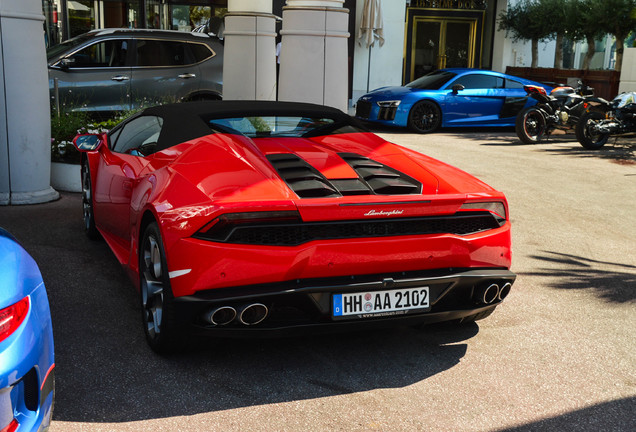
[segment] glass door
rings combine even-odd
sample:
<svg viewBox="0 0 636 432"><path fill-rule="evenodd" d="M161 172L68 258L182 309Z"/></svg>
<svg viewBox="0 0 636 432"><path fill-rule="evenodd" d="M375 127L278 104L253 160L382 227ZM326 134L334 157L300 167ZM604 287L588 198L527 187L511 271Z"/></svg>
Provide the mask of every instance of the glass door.
<svg viewBox="0 0 636 432"><path fill-rule="evenodd" d="M475 23L463 21L445 21L446 27L444 53L444 67L450 68L455 67L473 67L474 59L474 31Z"/></svg>
<svg viewBox="0 0 636 432"><path fill-rule="evenodd" d="M475 39L477 24L477 19L444 19L416 18L412 36L410 81L411 81L434 70L455 67L474 67L475 53Z"/></svg>
<svg viewBox="0 0 636 432"><path fill-rule="evenodd" d="M414 46L411 53L412 59L412 66L411 81L434 70L442 68L441 64L442 60L440 55L442 42L441 38L442 34L442 21L417 20L415 28L415 34L413 40Z"/></svg>

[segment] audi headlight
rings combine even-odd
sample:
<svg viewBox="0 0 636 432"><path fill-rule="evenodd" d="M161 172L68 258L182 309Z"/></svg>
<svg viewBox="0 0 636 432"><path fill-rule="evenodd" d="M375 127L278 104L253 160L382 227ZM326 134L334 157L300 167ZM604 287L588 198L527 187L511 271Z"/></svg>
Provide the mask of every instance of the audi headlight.
<svg viewBox="0 0 636 432"><path fill-rule="evenodd" d="M394 100L390 101L379 101L375 103L381 107L388 108L392 107L394 108L399 106L401 102L400 100Z"/></svg>

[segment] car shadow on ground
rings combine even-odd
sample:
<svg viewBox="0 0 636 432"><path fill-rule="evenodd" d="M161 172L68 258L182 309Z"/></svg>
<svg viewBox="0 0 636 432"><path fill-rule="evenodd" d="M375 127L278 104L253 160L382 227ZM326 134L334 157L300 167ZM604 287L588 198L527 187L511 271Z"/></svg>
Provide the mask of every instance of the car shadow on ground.
<svg viewBox="0 0 636 432"><path fill-rule="evenodd" d="M487 137L503 135L505 139L515 134L514 127L452 127L448 128L441 128L432 133L424 134L419 134L423 139L434 138L436 134L452 134L459 138L463 138L479 140L485 136ZM364 126L370 131L374 133L399 134L412 134L416 135L418 134L405 127L390 126L373 124L365 124Z"/></svg>
<svg viewBox="0 0 636 432"><path fill-rule="evenodd" d="M484 129L470 128L472 129L463 129L446 130L447 134L452 132L455 138L480 141L482 146L534 146L539 150L549 154L576 157L605 159L621 165L636 165L636 136L626 136L610 137L607 143L601 148L597 150L589 150L581 146L573 133L565 133L557 131L548 137L535 144L526 144L519 139L514 132L504 128L494 129L496 128ZM555 144L560 146L554 148Z"/></svg>
<svg viewBox="0 0 636 432"><path fill-rule="evenodd" d="M442 335L403 329L362 334L340 334L336 337L327 336L269 340L255 339L216 341L200 338L181 353L163 357L155 354L146 346L138 324L137 313L113 314L113 320L132 322L133 326L89 342L57 337L56 407L53 420L76 422L126 422L192 415L244 407L298 401L367 391L373 389L406 387L455 366L466 353L467 344L456 342L458 333L454 331L451 340ZM94 326L124 327L107 320L95 319ZM476 333L477 325L462 331L460 339L470 337ZM121 302L122 310L129 306Z"/></svg>
<svg viewBox="0 0 636 432"><path fill-rule="evenodd" d="M562 415L515 427L498 430L501 432L567 431L580 431L587 430L625 432L636 430L636 419L625 415L626 413L633 412L636 405L636 397L627 397L625 398L606 402L568 413Z"/></svg>
<svg viewBox="0 0 636 432"><path fill-rule="evenodd" d="M603 300L616 303L624 303L636 301L636 265L606 262L599 261L579 256L549 251L541 251L541 253L530 257L545 263L548 267L531 272L524 272L519 275L525 275L545 277L549 279L548 285L558 289L579 290L592 290Z"/></svg>
<svg viewBox="0 0 636 432"><path fill-rule="evenodd" d="M541 146L556 144L563 144L570 143L579 146L573 134L555 134L536 143L532 144L525 143L520 140L513 131L510 134L503 133L486 135L483 133L471 133L469 139L480 141L488 141L490 142L480 144L483 146L488 146L492 147L503 146L512 147L519 146L530 147L535 146L538 148L542 148ZM462 137L457 134L458 139ZM466 135L462 138L466 139Z"/></svg>
<svg viewBox="0 0 636 432"><path fill-rule="evenodd" d="M56 404L53 420L75 422L126 422L198 414L242 407L309 399L360 392L381 388L401 388L429 378L458 364L467 352L467 340L475 336L479 329L476 323L462 327L438 325L422 329L402 328L330 335L272 339L196 340L183 353L162 357L154 354L145 343L136 291L105 242L88 240L83 233L80 195L63 193L59 201L43 205L5 208L0 215L0 224L14 233L39 264L48 291L53 319L56 354Z"/></svg>
<svg viewBox="0 0 636 432"><path fill-rule="evenodd" d="M460 139L478 141L484 146L504 146L508 147L517 146L530 146L546 144L574 142L572 143L578 144L573 133L564 133L558 130L547 138L536 144L527 144L521 141L517 136L513 127L455 127L453 128L443 128L433 133L420 135L423 140L429 140L434 139L437 134L448 135ZM373 125L370 129L373 133L384 134L414 134L406 128Z"/></svg>
<svg viewBox="0 0 636 432"><path fill-rule="evenodd" d="M571 148L562 147L558 148L547 148L543 150L550 154L581 157L584 158L596 158L605 159L621 165L636 165L636 139L633 137L616 137L609 139L607 143L601 148L597 150L589 150L581 147L575 139Z"/></svg>
<svg viewBox="0 0 636 432"><path fill-rule="evenodd" d="M597 150L588 150L579 144L573 132L567 133L556 131L548 137L535 144L526 144L517 137L514 131L503 128L473 128L469 129L452 129L445 132L453 133L454 137L482 142L481 146L535 146L539 150L544 151L550 154L590 158L594 157L609 160L616 163L627 165L636 165L636 136L630 135L610 137L605 145ZM559 147L551 147L557 143Z"/></svg>

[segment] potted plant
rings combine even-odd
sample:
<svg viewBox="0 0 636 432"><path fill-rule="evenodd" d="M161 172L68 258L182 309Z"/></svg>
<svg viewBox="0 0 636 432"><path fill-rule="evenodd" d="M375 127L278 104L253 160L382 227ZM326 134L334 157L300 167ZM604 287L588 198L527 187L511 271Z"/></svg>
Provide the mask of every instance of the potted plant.
<svg viewBox="0 0 636 432"><path fill-rule="evenodd" d="M87 111L68 111L59 113L52 107L51 112L51 186L58 190L73 192L81 192L80 154L71 142L77 134L95 134L107 132L126 118L142 110L148 106L165 103L162 101L147 101L144 97L137 108L115 114L114 116L105 120L97 121Z"/></svg>
<svg viewBox="0 0 636 432"><path fill-rule="evenodd" d="M78 111L69 111L59 115L53 114L51 118L51 185L58 190L74 192L81 192L80 159L80 154L72 144L74 137L79 134L90 133L100 133L108 131L124 119L128 113L122 114L110 119L101 122L91 121L90 117L86 112Z"/></svg>

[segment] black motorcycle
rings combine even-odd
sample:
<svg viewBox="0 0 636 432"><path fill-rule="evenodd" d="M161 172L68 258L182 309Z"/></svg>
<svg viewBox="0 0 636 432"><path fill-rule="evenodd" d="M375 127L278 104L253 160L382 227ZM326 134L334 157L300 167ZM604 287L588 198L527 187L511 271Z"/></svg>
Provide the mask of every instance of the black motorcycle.
<svg viewBox="0 0 636 432"><path fill-rule="evenodd" d="M610 136L636 132L636 92L628 92L620 94L610 102L600 99L591 103L594 110L589 112L582 116L575 130L577 139L584 148L592 150L597 150L604 146Z"/></svg>
<svg viewBox="0 0 636 432"><path fill-rule="evenodd" d="M549 95L542 86L526 85L524 89L530 98L537 99L537 104L527 108L519 113L516 119L516 133L521 141L528 144L538 143L543 137L547 137L556 129L570 131L578 123L579 119L587 110L586 102L594 93L592 88L579 83L577 88L566 86L554 88Z"/></svg>

